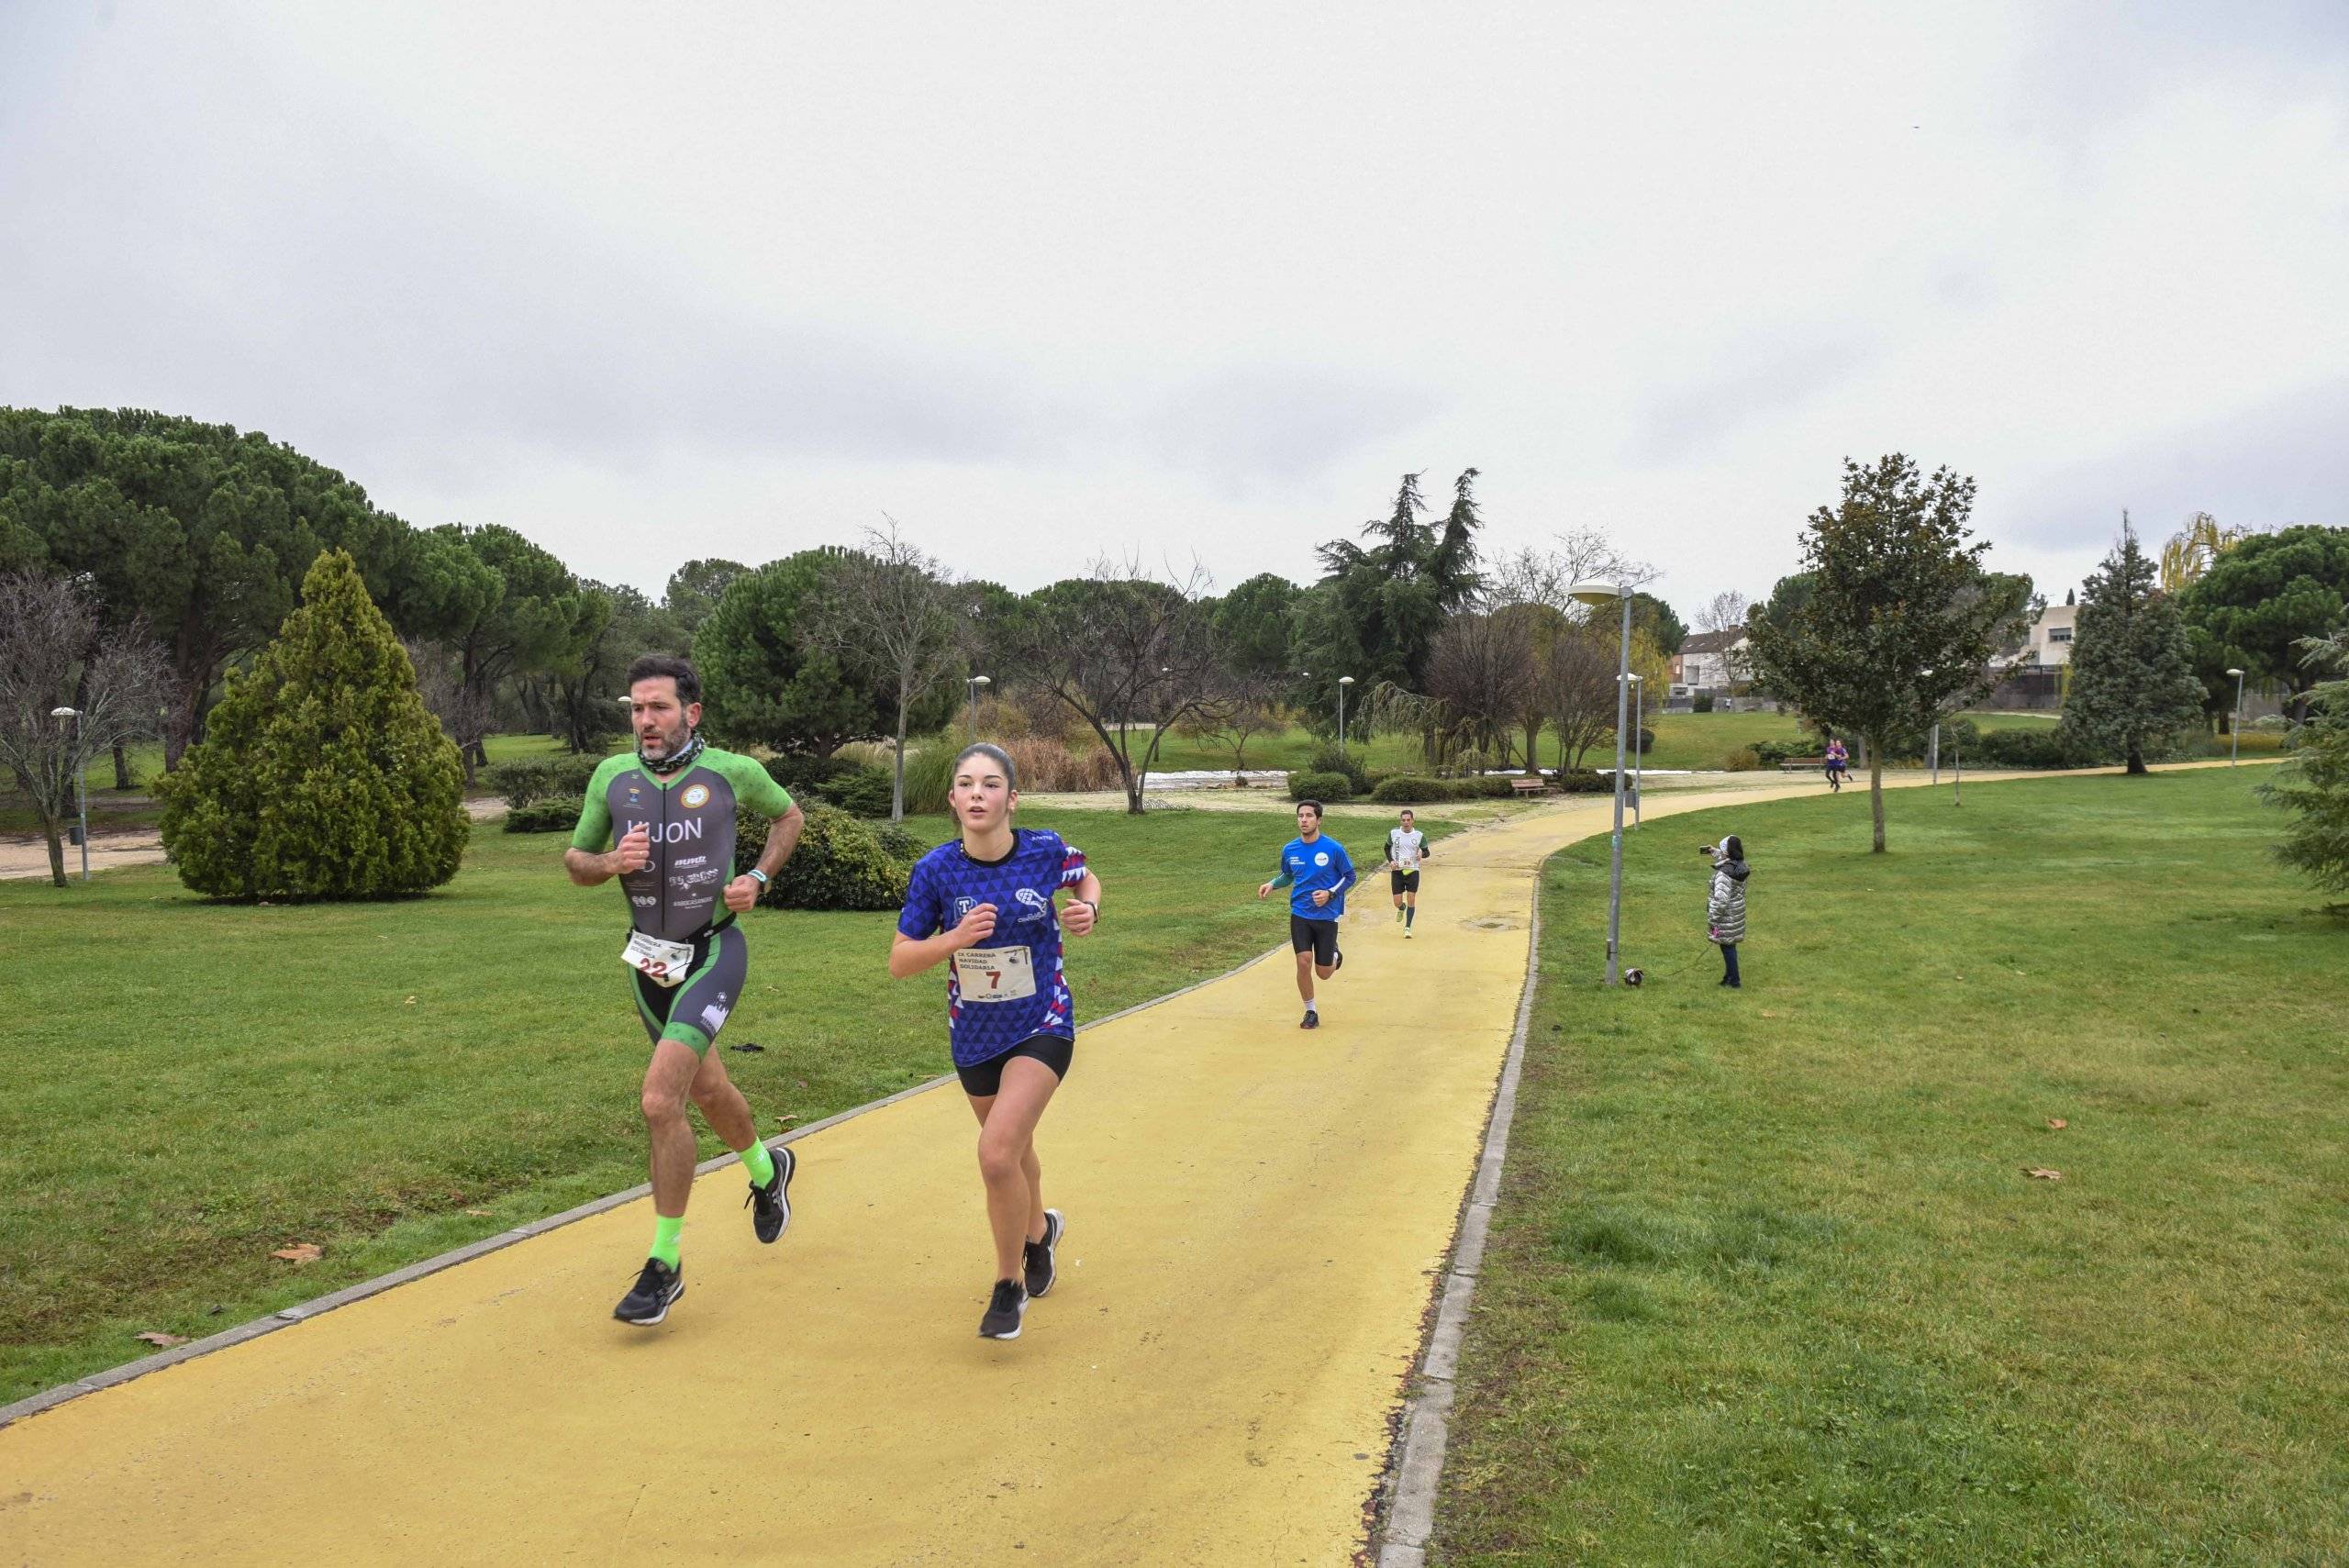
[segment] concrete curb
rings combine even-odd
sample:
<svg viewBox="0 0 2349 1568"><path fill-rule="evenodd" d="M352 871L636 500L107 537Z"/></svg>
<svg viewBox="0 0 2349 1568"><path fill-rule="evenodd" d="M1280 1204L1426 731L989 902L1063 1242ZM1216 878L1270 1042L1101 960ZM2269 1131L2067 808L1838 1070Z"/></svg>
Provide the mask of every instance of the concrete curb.
<svg viewBox="0 0 2349 1568"><path fill-rule="evenodd" d="M1403 1420L1385 1485L1381 1525L1373 1541L1377 1568L1424 1568L1427 1541L1433 1529L1437 1490L1445 1460L1458 1360L1493 1213L1497 1206L1539 974L1542 886L1553 851L1534 870L1526 975L1508 1053L1498 1080L1476 1173L1458 1222L1437 1313L1406 1401Z"/></svg>
<svg viewBox="0 0 2349 1568"><path fill-rule="evenodd" d="M192 1342L116 1366L0 1407L1 1428L83 1396L242 1343L645 1197L651 1192L649 1182L532 1221ZM764 1140L770 1149L790 1143L959 1080L950 1073ZM1231 969L1079 1026L1079 1036L1234 976L1288 950L1285 942L1246 960ZM730 1152L697 1164L696 1178L740 1159Z"/></svg>

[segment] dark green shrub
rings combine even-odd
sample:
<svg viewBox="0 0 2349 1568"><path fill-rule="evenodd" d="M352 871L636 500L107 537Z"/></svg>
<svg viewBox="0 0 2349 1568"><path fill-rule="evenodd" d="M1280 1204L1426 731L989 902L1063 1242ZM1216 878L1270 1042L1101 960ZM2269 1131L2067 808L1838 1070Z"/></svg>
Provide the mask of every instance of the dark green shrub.
<svg viewBox="0 0 2349 1568"><path fill-rule="evenodd" d="M1343 773L1304 771L1290 773L1288 780L1289 796L1294 801L1317 799L1326 803L1348 800L1353 793L1350 780Z"/></svg>
<svg viewBox="0 0 2349 1568"><path fill-rule="evenodd" d="M1515 792L1508 774L1487 773L1456 781L1457 792L1453 798L1511 798Z"/></svg>
<svg viewBox="0 0 2349 1568"><path fill-rule="evenodd" d="M542 801L558 800L576 805L582 801L588 783L602 758L582 754L525 760L491 765L481 776L489 790L517 808Z"/></svg>
<svg viewBox="0 0 2349 1568"><path fill-rule="evenodd" d="M1692 699L1692 713L1709 714L1714 711L1714 696L1709 694L1698 694Z"/></svg>
<svg viewBox="0 0 2349 1568"><path fill-rule="evenodd" d="M1316 748L1307 772L1316 774L1337 773L1345 778L1350 795L1360 795L1368 794L1373 786L1368 769L1366 750L1357 744L1341 750L1333 742L1325 742Z"/></svg>
<svg viewBox="0 0 2349 1568"><path fill-rule="evenodd" d="M1819 751L1811 749L1806 741L1763 740L1751 743L1748 749L1762 767L1775 767L1792 758L1822 754Z"/></svg>
<svg viewBox="0 0 2349 1568"><path fill-rule="evenodd" d="M581 809L578 804L562 800L540 800L510 808L503 821L504 831L510 833L571 832L577 824Z"/></svg>
<svg viewBox="0 0 2349 1568"><path fill-rule="evenodd" d="M869 825L884 850L893 860L910 866L933 846L900 824L880 821Z"/></svg>
<svg viewBox="0 0 2349 1568"><path fill-rule="evenodd" d="M758 900L764 906L798 909L872 911L898 909L903 904L909 881L910 862L894 858L872 827L841 810L818 803L802 802L805 824L796 850ZM764 849L770 820L745 809L739 813L735 861L738 872L753 864Z"/></svg>
<svg viewBox="0 0 2349 1568"><path fill-rule="evenodd" d="M763 764L769 774L798 801L811 795L821 797L824 786L835 780L856 773L862 765L849 759L805 752L786 752L767 759Z"/></svg>
<svg viewBox="0 0 2349 1568"><path fill-rule="evenodd" d="M1589 768L1560 769L1546 775L1558 789L1568 794L1601 794L1613 792L1612 775Z"/></svg>
<svg viewBox="0 0 2349 1568"><path fill-rule="evenodd" d="M184 884L199 894L239 898L368 899L418 894L454 877L469 834L457 750L420 699L411 662L368 594L351 556L339 550L319 554L304 579L303 600L248 674L233 679L210 717L207 737L154 786L163 804L161 835Z"/></svg>
<svg viewBox="0 0 2349 1568"><path fill-rule="evenodd" d="M880 766L864 766L818 785L814 793L821 799L862 818L886 818L891 813L895 782L894 768Z"/></svg>
<svg viewBox="0 0 2349 1568"><path fill-rule="evenodd" d="M1963 753L1965 761L1985 768L2055 769L2095 765L2107 759L2082 751L2056 725L2024 728L2003 728L1983 732ZM1952 761L1945 751L1944 764Z"/></svg>
<svg viewBox="0 0 2349 1568"><path fill-rule="evenodd" d="M1406 775L1383 778L1370 792L1370 799L1379 803L1403 805L1435 803L1462 798L1458 786L1469 782Z"/></svg>

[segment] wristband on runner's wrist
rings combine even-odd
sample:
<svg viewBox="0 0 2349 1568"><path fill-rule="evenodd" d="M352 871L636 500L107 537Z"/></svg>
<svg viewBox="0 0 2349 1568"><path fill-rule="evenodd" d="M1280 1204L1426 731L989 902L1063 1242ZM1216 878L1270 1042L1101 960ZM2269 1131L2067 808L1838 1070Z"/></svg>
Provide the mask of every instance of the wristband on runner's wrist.
<svg viewBox="0 0 2349 1568"><path fill-rule="evenodd" d="M768 874L755 867L750 869L743 873L756 881L762 888L771 885L771 880Z"/></svg>

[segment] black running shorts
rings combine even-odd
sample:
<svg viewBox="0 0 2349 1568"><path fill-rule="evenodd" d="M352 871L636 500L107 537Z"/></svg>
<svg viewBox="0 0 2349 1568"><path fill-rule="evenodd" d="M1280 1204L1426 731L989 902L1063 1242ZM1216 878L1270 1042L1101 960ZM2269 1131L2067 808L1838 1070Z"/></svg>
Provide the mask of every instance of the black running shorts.
<svg viewBox="0 0 2349 1568"><path fill-rule="evenodd" d="M693 940L694 956L686 978L675 987L662 986L639 972L629 971L642 1023L652 1044L673 1039L688 1046L698 1055L706 1055L741 995L747 973L747 944L742 930L730 920L726 925Z"/></svg>
<svg viewBox="0 0 2349 1568"><path fill-rule="evenodd" d="M1004 1066L1014 1058L1025 1057L1036 1060L1051 1069L1058 1079L1065 1080L1073 1061L1074 1040L1055 1035L1036 1035L998 1054L978 1063L956 1066L956 1072L965 1094L974 1097L992 1097L999 1092Z"/></svg>
<svg viewBox="0 0 2349 1568"><path fill-rule="evenodd" d="M1290 930L1293 951L1302 953L1311 950L1317 967L1331 967L1336 962L1339 926L1335 919L1312 920L1292 913Z"/></svg>
<svg viewBox="0 0 2349 1568"><path fill-rule="evenodd" d="M1407 872L1393 869L1390 873L1390 887L1393 895L1399 895L1407 893L1415 894L1419 890L1420 873L1416 870Z"/></svg>

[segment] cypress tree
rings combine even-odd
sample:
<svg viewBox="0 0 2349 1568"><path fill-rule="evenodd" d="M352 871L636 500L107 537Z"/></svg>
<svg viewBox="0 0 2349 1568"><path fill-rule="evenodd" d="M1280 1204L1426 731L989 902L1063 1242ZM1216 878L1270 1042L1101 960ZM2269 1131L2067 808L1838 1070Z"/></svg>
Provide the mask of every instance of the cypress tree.
<svg viewBox="0 0 2349 1568"><path fill-rule="evenodd" d="M2296 818L2275 851L2280 861L2307 873L2325 891L2349 894L2349 678L2336 678L2319 684L2308 694L2311 717L2299 730L2296 757L2258 792L2266 802L2295 813ZM2349 677L2349 625L2324 639L2308 639L2302 645L2309 667Z"/></svg>
<svg viewBox="0 0 2349 1568"><path fill-rule="evenodd" d="M231 679L202 742L189 749L180 769L161 782L162 839L188 888L215 896L346 900L412 895L445 883L455 874L469 831L457 751L421 701L410 659L370 596L352 557L339 550L320 553L304 579L303 599L249 673Z"/></svg>
<svg viewBox="0 0 2349 1568"><path fill-rule="evenodd" d="M2156 564L2140 549L2124 513L2121 540L2086 583L2078 611L2069 684L2061 728L2087 751L2125 757L2129 774L2145 773L2144 751L2164 738L2200 719L2204 690L2195 674L2183 620L2175 603L2158 590Z"/></svg>

